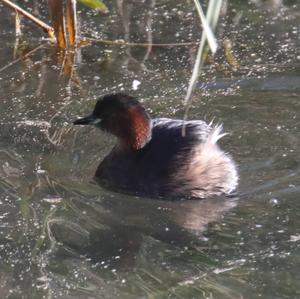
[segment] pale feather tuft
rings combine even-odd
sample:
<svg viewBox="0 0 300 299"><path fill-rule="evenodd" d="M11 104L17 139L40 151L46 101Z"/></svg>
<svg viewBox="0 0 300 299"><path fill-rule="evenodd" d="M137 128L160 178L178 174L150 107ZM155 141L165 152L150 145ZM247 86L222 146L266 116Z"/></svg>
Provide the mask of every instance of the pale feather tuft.
<svg viewBox="0 0 300 299"><path fill-rule="evenodd" d="M212 121L211 123L210 121L209 126L211 129L211 130L208 136L207 141L207 142L212 144L216 144L218 140L219 140L223 137L229 134L227 133L223 133L223 126L224 125L220 124L213 125Z"/></svg>
<svg viewBox="0 0 300 299"><path fill-rule="evenodd" d="M173 178L172 184L170 184L174 194L188 194L192 197L197 197L204 198L214 195L229 194L237 188L238 180L238 176L235 164L230 156L219 148L217 141L221 138L228 134L226 133L222 133L223 129L222 124L213 125L211 123L205 126L202 123L197 134L207 137L203 138L199 138L199 144L194 146L190 153L189 162L188 164L184 163L178 170ZM177 157L179 161L187 161L187 156Z"/></svg>

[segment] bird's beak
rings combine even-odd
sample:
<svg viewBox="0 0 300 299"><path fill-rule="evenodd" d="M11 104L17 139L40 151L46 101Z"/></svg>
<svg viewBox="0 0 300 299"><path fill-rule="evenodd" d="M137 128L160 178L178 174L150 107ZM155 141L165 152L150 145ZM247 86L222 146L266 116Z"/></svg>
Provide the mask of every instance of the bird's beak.
<svg viewBox="0 0 300 299"><path fill-rule="evenodd" d="M100 123L101 121L101 119L96 117L92 114L88 116L83 118L78 119L74 121L74 125L95 125Z"/></svg>

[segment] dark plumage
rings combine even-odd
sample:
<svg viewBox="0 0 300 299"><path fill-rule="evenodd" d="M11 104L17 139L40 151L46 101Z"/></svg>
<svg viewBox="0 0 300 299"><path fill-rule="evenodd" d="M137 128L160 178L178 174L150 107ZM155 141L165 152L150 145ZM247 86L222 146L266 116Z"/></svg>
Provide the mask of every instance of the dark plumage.
<svg viewBox="0 0 300 299"><path fill-rule="evenodd" d="M108 156L101 162L96 173L96 180L105 187L124 192L157 197L206 197L224 193L229 195L236 187L238 178L235 166L230 156L220 150L216 142L225 134L221 134L222 126L212 126L202 121L185 121L185 136L182 135L182 129L183 121L161 118L151 120L149 115L135 98L122 94L107 95L98 101L94 111L91 116L75 121L75 124L88 124L93 123L118 137L119 141Z"/></svg>

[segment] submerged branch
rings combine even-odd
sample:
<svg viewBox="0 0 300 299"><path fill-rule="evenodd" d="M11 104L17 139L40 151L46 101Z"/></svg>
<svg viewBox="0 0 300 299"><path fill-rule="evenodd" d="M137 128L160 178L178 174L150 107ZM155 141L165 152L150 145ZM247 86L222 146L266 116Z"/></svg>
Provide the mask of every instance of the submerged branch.
<svg viewBox="0 0 300 299"><path fill-rule="evenodd" d="M185 46L197 46L199 45L199 41L189 42L169 43L142 43L128 42L121 40L116 40L116 41L101 39L91 38L87 38L87 41L89 41L101 43L111 45L130 46L149 47L149 46L156 47L166 47Z"/></svg>
<svg viewBox="0 0 300 299"><path fill-rule="evenodd" d="M1 1L9 7L15 10L19 13L31 20L34 23L45 30L46 31L47 31L49 37L52 38L53 36L53 28L37 18L32 15L31 14L20 7L12 2L8 0L0 0Z"/></svg>
<svg viewBox="0 0 300 299"><path fill-rule="evenodd" d="M132 46L145 47L166 47L187 46L198 46L200 42L196 41L190 42L168 43L142 43L128 42L121 40L110 40L91 38L86 38L86 40L82 40L78 42L79 46L89 42L89 41L94 42L96 42L109 45ZM47 31L49 37L52 38L54 37L54 31L53 27L50 26L45 23L32 15L17 5L8 0L0 0L1 1L9 7L13 9L18 13L23 15L29 19L34 23L43 29Z"/></svg>
<svg viewBox="0 0 300 299"><path fill-rule="evenodd" d="M4 71L6 69L22 60L23 60L38 50L44 47L44 45L42 44L25 54L24 56L20 57L19 58L12 61L8 64L1 68L0 67L0 72Z"/></svg>

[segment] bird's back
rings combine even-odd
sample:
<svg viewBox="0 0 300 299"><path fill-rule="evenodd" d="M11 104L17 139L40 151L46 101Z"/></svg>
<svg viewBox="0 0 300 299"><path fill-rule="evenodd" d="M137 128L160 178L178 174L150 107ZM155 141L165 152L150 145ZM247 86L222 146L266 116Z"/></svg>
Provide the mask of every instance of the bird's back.
<svg viewBox="0 0 300 299"><path fill-rule="evenodd" d="M202 121L186 121L161 118L152 120L152 136L150 141L140 150L122 149L117 145L101 163L98 168L96 174L96 179L105 186L111 189L120 190L131 193L153 196L188 197L205 197L209 195L222 193L233 189L237 182L237 177L235 167L230 157L220 150L216 142L222 136L221 131L221 127L213 127ZM214 156L209 154L214 152Z"/></svg>

